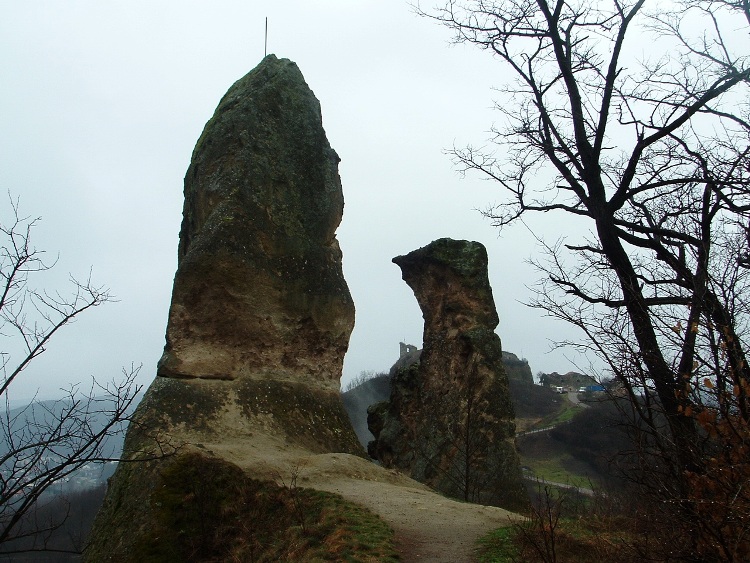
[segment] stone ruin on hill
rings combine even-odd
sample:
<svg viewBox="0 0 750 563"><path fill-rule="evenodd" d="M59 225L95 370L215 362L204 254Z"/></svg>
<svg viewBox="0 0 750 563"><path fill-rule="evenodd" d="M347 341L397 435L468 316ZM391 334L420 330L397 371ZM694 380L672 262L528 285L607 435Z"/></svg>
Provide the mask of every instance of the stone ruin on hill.
<svg viewBox="0 0 750 563"><path fill-rule="evenodd" d="M393 376L390 401L370 407L368 422L375 439L368 447L368 452L385 466L401 469L412 477L449 495L470 501L516 509L525 507L527 500L515 444L515 417L503 363L500 339L494 332L498 318L487 273L487 253L481 243L440 239L423 248L392 260L402 269L403 278L414 292L424 317L423 349L419 361L406 365Z"/></svg>
<svg viewBox="0 0 750 563"><path fill-rule="evenodd" d="M149 553L159 539L154 491L175 456L160 456L166 443L199 457L238 460L260 442L317 453L342 452L361 455L361 450L341 403L338 383L354 320L354 306L342 272L341 254L335 232L341 220L344 202L338 171L339 158L329 144L322 126L320 105L294 62L270 55L227 91L196 144L184 184L185 199L176 273L166 335L166 345L155 379L133 417L126 439L124 458L155 456L150 462L120 463L94 527L86 561L133 561L136 553Z"/></svg>

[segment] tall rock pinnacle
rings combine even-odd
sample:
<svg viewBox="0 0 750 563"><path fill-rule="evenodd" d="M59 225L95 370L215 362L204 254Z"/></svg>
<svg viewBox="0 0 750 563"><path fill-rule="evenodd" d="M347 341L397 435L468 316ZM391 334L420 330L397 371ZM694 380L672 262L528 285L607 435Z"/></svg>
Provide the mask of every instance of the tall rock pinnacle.
<svg viewBox="0 0 750 563"><path fill-rule="evenodd" d="M184 548L178 508L166 508L158 496L181 481L180 471L187 466L194 474L211 476L216 466L231 467L230 474L264 478L288 461L335 453L363 454L342 405L339 388L343 360L354 321L354 306L342 273L342 256L335 234L343 213L343 195L337 168L339 160L322 128L320 105L294 62L270 55L228 90L197 142L185 180L185 199L174 287L167 328L165 349L156 376L134 414L126 436L124 458L112 479L85 555L85 561L150 561L159 550ZM219 479L212 486L220 498L233 496L232 483ZM207 522L201 527L213 538L215 522ZM167 548L164 537L177 538Z"/></svg>
<svg viewBox="0 0 750 563"><path fill-rule="evenodd" d="M438 239L425 247L392 259L401 269L404 281L412 288L423 313L424 321L423 349L418 363L404 367L393 376L390 401L370 407L368 421L376 440L369 445L369 453L388 467L401 468L417 480L426 483L447 494L470 501L516 509L525 506L527 499L521 480L519 459L515 447L515 416L503 363L500 339L494 332L498 319L487 272L488 258L484 246L476 242Z"/></svg>
<svg viewBox="0 0 750 563"><path fill-rule="evenodd" d="M320 106L295 63L269 55L252 71L229 88L197 142L185 180L185 198L175 280L167 330L167 343L157 374L164 377L236 379L244 376L301 379L311 378L337 388L343 360L354 321L354 306L342 273L341 254L335 232L341 220L344 202L338 171L339 158L328 142L322 126Z"/></svg>

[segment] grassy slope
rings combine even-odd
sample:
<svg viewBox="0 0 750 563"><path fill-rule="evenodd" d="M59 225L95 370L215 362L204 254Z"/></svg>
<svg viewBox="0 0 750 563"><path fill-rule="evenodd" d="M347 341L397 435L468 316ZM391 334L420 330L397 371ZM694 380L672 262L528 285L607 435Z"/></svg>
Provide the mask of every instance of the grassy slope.
<svg viewBox="0 0 750 563"><path fill-rule="evenodd" d="M561 518L555 533L555 558L562 561L598 562L603 560L614 561L628 561L623 549L633 541L632 532L627 531L632 523L614 519L600 518L587 512L585 506L588 501L584 499L575 518ZM598 479L602 477L595 467L574 455L568 445L552 437L549 432L539 432L518 437L519 454L523 465L530 469L528 473L544 480L586 488L596 487ZM479 539L477 550L477 560L481 563L509 563L519 561L539 561L550 560L550 553L546 553L546 558L539 553L538 548L544 549L544 535L549 540L549 526L533 519L525 524L496 529ZM563 399L554 411L541 418L521 420L519 425L528 430L553 426L573 420L576 416L585 417L595 412L573 404L563 395ZM609 435L606 429L601 427L590 429L605 437ZM552 495L561 493L553 488Z"/></svg>
<svg viewBox="0 0 750 563"><path fill-rule="evenodd" d="M540 432L519 437L517 441L522 465L529 470L530 475L548 481L589 488L592 480L596 480L597 476L596 471L588 464L577 459L567 451L564 445L551 438L548 432ZM563 395L555 410L541 419L535 419L532 425L529 421L524 421L523 425L529 430L536 428L547 428L568 422L585 408L572 404L568 398Z"/></svg>
<svg viewBox="0 0 750 563"><path fill-rule="evenodd" d="M177 560L199 554L202 561L216 560L271 561L396 561L392 530L374 514L335 495L298 487L294 481L284 486L248 479L236 468L224 462L186 455L164 474L164 485L153 500L160 508L160 528L153 531L155 539L147 547L179 554ZM203 529L206 517L214 524L207 530Z"/></svg>
<svg viewBox="0 0 750 563"><path fill-rule="evenodd" d="M630 548L636 538L632 531L628 531L628 523L618 519L601 519L590 517L588 518L563 518L558 521L552 535L547 527L542 531L541 523L532 521L527 523L494 530L480 539L477 551L477 562L482 563L514 563L520 561L531 563L549 561L574 561L578 563L598 563L605 561L612 563L636 561Z"/></svg>
<svg viewBox="0 0 750 563"><path fill-rule="evenodd" d="M154 485L143 498L150 506L148 526L138 530L129 547L114 554L104 546L92 546L97 552L87 552L89 562L111 559L123 563L147 561L155 563L246 561L250 562L293 561L348 561L353 562L398 561L393 539L393 531L375 514L336 495L297 486L296 479L281 485L248 477L240 468L226 461L196 453L187 453L168 458L156 472ZM126 524L113 519L109 523L111 535L117 536L113 527Z"/></svg>

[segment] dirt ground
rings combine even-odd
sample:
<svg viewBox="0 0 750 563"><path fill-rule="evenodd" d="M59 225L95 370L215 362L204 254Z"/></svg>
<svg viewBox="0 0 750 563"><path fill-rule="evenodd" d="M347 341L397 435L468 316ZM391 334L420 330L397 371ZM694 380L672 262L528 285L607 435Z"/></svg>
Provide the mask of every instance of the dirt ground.
<svg viewBox="0 0 750 563"><path fill-rule="evenodd" d="M336 493L379 514L395 531L397 548L404 562L422 561L451 563L472 561L477 539L490 530L508 524L509 519L516 520L517 516L501 509L457 502L415 486L343 478L314 484L314 488Z"/></svg>
<svg viewBox="0 0 750 563"><path fill-rule="evenodd" d="M253 440L240 443L204 444L206 448L239 465L255 476L289 483L292 478L296 478L296 485L339 494L346 499L364 506L377 514L394 529L399 552L404 562L459 563L472 561L477 539L490 530L520 519L518 515L502 509L459 502L447 498L397 472L385 469L365 459L346 454L314 454L293 448L272 437L256 435Z"/></svg>

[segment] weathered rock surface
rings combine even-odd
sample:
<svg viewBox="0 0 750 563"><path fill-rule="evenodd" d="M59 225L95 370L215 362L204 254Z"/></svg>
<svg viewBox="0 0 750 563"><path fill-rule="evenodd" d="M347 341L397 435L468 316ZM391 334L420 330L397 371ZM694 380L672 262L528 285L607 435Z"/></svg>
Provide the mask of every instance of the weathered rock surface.
<svg viewBox="0 0 750 563"><path fill-rule="evenodd" d="M359 454L361 450L342 405L338 388L342 365L354 319L354 307L342 273L341 254L335 234L343 212L343 196L337 169L338 159L322 129L320 105L294 63L271 55L229 89L197 142L185 180L185 198L177 269L168 321L165 350L154 381L137 410L126 436L125 458L149 460L120 464L111 482L105 502L95 524L86 561L149 561L155 526L177 521L155 505L154 488L170 474L169 466L186 453L194 460L220 458L242 467L262 467L267 457L300 456L338 452Z"/></svg>
<svg viewBox="0 0 750 563"><path fill-rule="evenodd" d="M185 179L185 199L176 273L167 329L167 343L157 374L168 377L231 379L269 374L272 378L311 379L337 389L344 355L354 323L354 306L342 273L341 252L334 232L341 221L344 203L338 171L339 158L328 142L321 124L320 105L293 62L270 55L256 68L232 86L221 101L197 143Z"/></svg>
<svg viewBox="0 0 750 563"><path fill-rule="evenodd" d="M440 239L423 248L393 260L402 270L403 278L414 291L424 317L424 343L420 361L402 368L393 377L390 401L369 408L368 424L376 439L369 445L368 452L386 466L402 469L414 478L450 495L467 500L511 508L520 508L527 503L515 443L515 422L507 378L503 366L500 338L494 333L498 318L487 274L487 254L483 246L475 242Z"/></svg>
<svg viewBox="0 0 750 563"><path fill-rule="evenodd" d="M374 377L342 393L343 403L358 439L365 449L374 438L367 425L367 409L374 404L388 401L391 394L391 382L396 374L414 364L419 362L422 350L410 345L400 343L401 351L399 359L393 364L388 372ZM509 380L511 397L517 419L522 416L533 416L527 412L529 405L536 405L543 402L533 394L540 389L535 385L528 361L519 358L516 354L503 350L502 355L503 366Z"/></svg>

